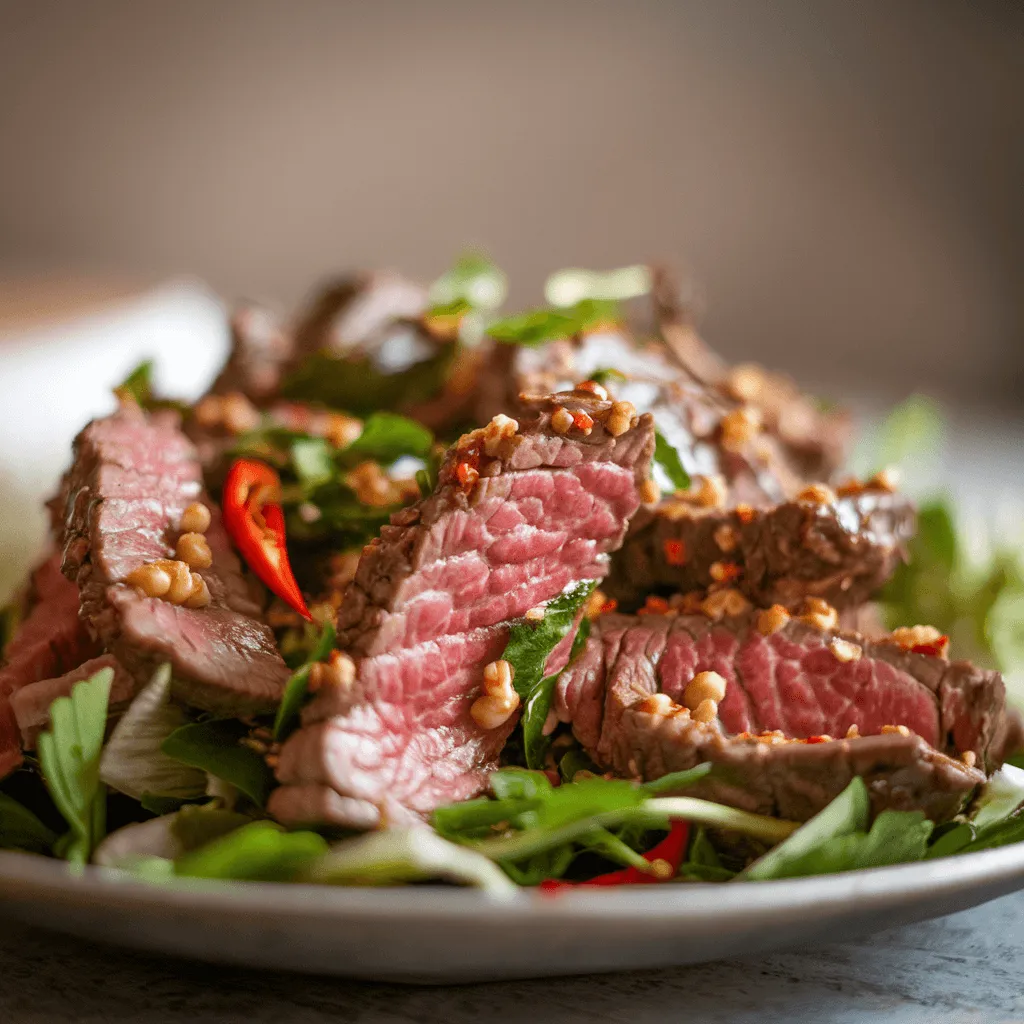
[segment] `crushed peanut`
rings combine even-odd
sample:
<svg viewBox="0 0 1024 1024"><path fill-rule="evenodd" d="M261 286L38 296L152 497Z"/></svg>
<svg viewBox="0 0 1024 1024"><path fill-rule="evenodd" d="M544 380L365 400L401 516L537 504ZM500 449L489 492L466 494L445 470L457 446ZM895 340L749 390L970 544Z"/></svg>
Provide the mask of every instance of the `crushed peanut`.
<svg viewBox="0 0 1024 1024"><path fill-rule="evenodd" d="M745 406L734 410L723 416L720 424L722 447L731 452L738 453L760 433L761 427L761 418L757 410L751 407Z"/></svg>
<svg viewBox="0 0 1024 1024"><path fill-rule="evenodd" d="M677 493L677 497L699 507L708 508L718 508L723 506L728 496L728 489L724 477L719 475L695 477L689 490Z"/></svg>
<svg viewBox="0 0 1024 1024"><path fill-rule="evenodd" d="M620 436L629 430L636 413L635 405L627 401L617 401L612 405L604 424L606 431L614 437Z"/></svg>
<svg viewBox="0 0 1024 1024"><path fill-rule="evenodd" d="M594 424L594 420L589 414L581 410L579 410L572 414L573 423L574 427L582 432L585 436L589 436L592 431Z"/></svg>
<svg viewBox="0 0 1024 1024"><path fill-rule="evenodd" d="M669 600L671 608L681 614L690 615L702 614L702 603L704 599L704 594L700 591L691 591L684 594L675 594Z"/></svg>
<svg viewBox="0 0 1024 1024"><path fill-rule="evenodd" d="M350 656L340 651L332 650L326 662L317 662L310 666L308 689L313 692L325 687L347 690L356 682L356 664Z"/></svg>
<svg viewBox="0 0 1024 1024"><path fill-rule="evenodd" d="M718 548L724 553L730 553L738 546L738 536L736 531L730 524L724 523L717 528L713 534L713 538Z"/></svg>
<svg viewBox="0 0 1024 1024"><path fill-rule="evenodd" d="M872 489L881 490L890 493L895 492L899 486L900 478L898 467L887 467L874 475L868 482L867 486Z"/></svg>
<svg viewBox="0 0 1024 1024"><path fill-rule="evenodd" d="M739 577L742 571L739 565L733 562L717 561L710 565L709 569L709 573L713 581L721 583L731 582Z"/></svg>
<svg viewBox="0 0 1024 1024"><path fill-rule="evenodd" d="M609 397L608 391L604 386L593 380L586 380L576 385L575 391L592 395L602 401L607 401Z"/></svg>
<svg viewBox="0 0 1024 1024"><path fill-rule="evenodd" d="M324 438L337 448L346 448L361 435L363 428L362 420L340 413L328 413L325 418L322 429Z"/></svg>
<svg viewBox="0 0 1024 1024"><path fill-rule="evenodd" d="M639 711L661 717L666 717L682 710L668 694L659 692L651 694L639 701L636 707Z"/></svg>
<svg viewBox="0 0 1024 1024"><path fill-rule="evenodd" d="M778 603L761 612L758 616L756 624L757 631L764 636L770 636L784 628L792 618L787 609Z"/></svg>
<svg viewBox="0 0 1024 1024"><path fill-rule="evenodd" d="M892 631L886 641L895 644L903 649L916 653L926 654L948 659L949 639L933 626L927 625L916 625L912 627L900 627Z"/></svg>
<svg viewBox="0 0 1024 1024"><path fill-rule="evenodd" d="M811 484L801 490L796 496L796 501L820 504L834 504L837 497L836 493L831 488L824 484Z"/></svg>
<svg viewBox="0 0 1024 1024"><path fill-rule="evenodd" d="M829 645L831 652L837 660L843 663L849 663L857 661L862 657L863 651L861 647L856 644L838 637L833 637Z"/></svg>
<svg viewBox="0 0 1024 1024"><path fill-rule="evenodd" d="M394 484L376 461L364 461L352 469L346 476L346 483L351 487L360 503L374 507L384 507L395 503Z"/></svg>
<svg viewBox="0 0 1024 1024"><path fill-rule="evenodd" d="M822 599L817 597L807 597L805 601L803 610L799 617L800 621L824 631L835 629L838 624L838 611Z"/></svg>
<svg viewBox="0 0 1024 1024"><path fill-rule="evenodd" d="M573 416L569 411L559 405L553 412L551 416L551 425L553 430L560 434L566 435L573 426Z"/></svg>
<svg viewBox="0 0 1024 1024"><path fill-rule="evenodd" d="M713 701L716 705L723 700L726 694L727 684L725 679L719 673L712 671L703 671L696 674L686 686L683 697L684 703L691 711L695 711L706 701Z"/></svg>
<svg viewBox="0 0 1024 1024"><path fill-rule="evenodd" d="M187 563L191 568L198 569L210 568L213 561L212 551L204 535L198 532L188 532L181 535L177 541L175 551L176 558Z"/></svg>
<svg viewBox="0 0 1024 1024"><path fill-rule="evenodd" d="M964 752L960 755L960 759L968 768L974 768L977 763L977 755L972 749Z"/></svg>
<svg viewBox="0 0 1024 1024"><path fill-rule="evenodd" d="M729 588L711 592L701 603L701 609L705 615L716 621L724 617L731 617L741 615L751 608L750 602L737 590Z"/></svg>
<svg viewBox="0 0 1024 1024"><path fill-rule="evenodd" d="M125 579L126 583L136 588L143 596L157 598L165 596L171 587L171 577L168 571L153 563L146 563L133 570Z"/></svg>
<svg viewBox="0 0 1024 1024"><path fill-rule="evenodd" d="M233 392L223 397L221 408L222 425L232 434L239 435L256 429L260 425L261 417L259 412L246 396L239 392Z"/></svg>
<svg viewBox="0 0 1024 1024"><path fill-rule="evenodd" d="M757 510L752 506L745 503L740 503L736 505L734 510L737 517L742 524L747 525L753 522L757 517Z"/></svg>
<svg viewBox="0 0 1024 1024"><path fill-rule="evenodd" d="M911 734L911 730L906 725L884 725L881 729L881 734L897 734L908 738Z"/></svg>
<svg viewBox="0 0 1024 1024"><path fill-rule="evenodd" d="M193 502L184 509L179 524L179 528L182 533L190 533L205 534L211 523L211 514L209 508L201 502Z"/></svg>
<svg viewBox="0 0 1024 1024"><path fill-rule="evenodd" d="M505 446L517 433L519 426L518 421L503 414L498 414L491 419L484 429L483 436L485 453L491 457L497 457L501 455Z"/></svg>
<svg viewBox="0 0 1024 1024"><path fill-rule="evenodd" d="M763 391L765 384L765 374L763 368L756 364L747 363L735 366L730 372L726 381L726 386L730 395L740 402L755 402Z"/></svg>
<svg viewBox="0 0 1024 1024"><path fill-rule="evenodd" d="M538 622L543 620L545 612L543 606L537 606L526 610L524 617L527 621Z"/></svg>
<svg viewBox="0 0 1024 1024"><path fill-rule="evenodd" d="M658 484L652 479L649 478L642 481L639 490L641 500L644 504L651 505L655 504L660 500L661 494Z"/></svg>
<svg viewBox="0 0 1024 1024"><path fill-rule="evenodd" d="M205 607L209 605L211 601L211 596L206 581L197 573L192 572L191 575L191 591L189 595L183 603L186 608L197 609Z"/></svg>
<svg viewBox="0 0 1024 1024"><path fill-rule="evenodd" d="M845 739L855 739L860 738L860 734L859 727L855 724L851 724L848 729L845 735Z"/></svg>
<svg viewBox="0 0 1024 1024"><path fill-rule="evenodd" d="M718 706L717 702L711 699L704 699L696 708L691 711L692 718L696 721L700 722L704 724L709 724L715 721L718 715Z"/></svg>
<svg viewBox="0 0 1024 1024"><path fill-rule="evenodd" d="M610 613L616 610L618 602L613 599L608 598L606 594L599 589L595 589L588 598L584 606L584 615L588 618L593 619L600 615Z"/></svg>

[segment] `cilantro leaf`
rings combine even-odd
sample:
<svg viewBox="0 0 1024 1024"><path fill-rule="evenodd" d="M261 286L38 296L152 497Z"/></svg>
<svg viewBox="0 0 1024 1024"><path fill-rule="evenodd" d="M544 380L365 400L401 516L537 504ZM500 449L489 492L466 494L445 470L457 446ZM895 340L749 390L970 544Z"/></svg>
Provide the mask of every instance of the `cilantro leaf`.
<svg viewBox="0 0 1024 1024"><path fill-rule="evenodd" d="M313 488L330 481L337 476L338 472L331 447L323 437L304 436L292 441L289 452L290 462L301 485L306 488Z"/></svg>
<svg viewBox="0 0 1024 1024"><path fill-rule="evenodd" d="M290 882L327 852L328 844L320 834L307 831L285 832L281 826L269 821L258 821L243 826L175 860L175 875L189 877L259 881Z"/></svg>
<svg viewBox="0 0 1024 1024"><path fill-rule="evenodd" d="M519 622L511 628L510 638L502 655L513 667L513 685L523 704L522 724L528 767L542 767L548 743L542 732L549 710L557 676L544 677L544 667L551 652L571 629L581 608L596 586L596 580L577 582L547 605L542 621L535 624L528 621Z"/></svg>
<svg viewBox="0 0 1024 1024"><path fill-rule="evenodd" d="M59 837L31 811L6 794L0 793L0 849L11 849L37 853L48 853Z"/></svg>
<svg viewBox="0 0 1024 1024"><path fill-rule="evenodd" d="M684 466L677 451L666 439L660 431L655 432L655 445L654 460L663 470L676 490L687 490L691 484L691 479Z"/></svg>
<svg viewBox="0 0 1024 1024"><path fill-rule="evenodd" d="M117 397L133 401L142 408L147 408L153 397L152 377L154 365L153 360L145 360L135 367L121 383L114 390Z"/></svg>
<svg viewBox="0 0 1024 1024"><path fill-rule="evenodd" d="M430 287L429 298L431 306L427 316L471 309L489 312L500 307L507 296L507 275L488 258L480 253L470 252L461 256L452 267L438 278Z"/></svg>
<svg viewBox="0 0 1024 1024"><path fill-rule="evenodd" d="M243 723L232 720L215 720L206 722L189 724L178 729L165 739L160 748L163 753L183 764L200 769L234 786L260 807L264 806L273 784L272 772L260 754L238 743L249 731Z"/></svg>
<svg viewBox="0 0 1024 1024"><path fill-rule="evenodd" d="M336 636L334 623L328 622L323 625L320 637L310 655L308 661L297 669L287 682L274 722L273 735L275 741L282 742L293 731L297 724L301 708L307 696L311 666L317 662L323 661L333 651Z"/></svg>
<svg viewBox="0 0 1024 1024"><path fill-rule="evenodd" d="M181 707L171 702L171 667L167 663L158 668L149 684L136 696L116 725L102 754L100 765L100 777L106 785L151 807L158 806L161 801L173 800L178 802L202 796L206 793L206 773L198 769L185 766L162 751L161 745L175 731L188 723L188 718Z"/></svg>
<svg viewBox="0 0 1024 1024"><path fill-rule="evenodd" d="M38 737L40 763L45 783L55 804L70 827L70 832L59 840L55 852L74 864L84 865L105 832L106 806L105 792L99 777L101 752L104 738L113 671L107 668L74 685L69 696L57 698L50 706L50 729Z"/></svg>

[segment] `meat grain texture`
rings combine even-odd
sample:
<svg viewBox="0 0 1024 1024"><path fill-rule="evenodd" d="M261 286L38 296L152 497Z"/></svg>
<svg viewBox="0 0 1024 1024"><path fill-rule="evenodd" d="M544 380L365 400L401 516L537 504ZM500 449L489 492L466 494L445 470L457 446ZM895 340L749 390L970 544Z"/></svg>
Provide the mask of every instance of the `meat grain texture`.
<svg viewBox="0 0 1024 1024"><path fill-rule="evenodd" d="M480 695L484 667L503 653L512 623L578 581L602 578L640 501L639 492L648 471L654 442L652 418L640 416L626 432L614 437L601 424L611 404L572 394L538 400L524 411L519 431L488 443L486 429L466 436L447 454L434 494L396 515L365 550L338 619L340 645L357 659L357 681L350 689L324 688L303 711L302 727L282 748L277 775L282 786L272 794L269 811L285 823L325 822L363 827L419 820L440 804L477 796L516 722L515 714L501 727L485 730L470 715L471 704ZM559 433L550 422L558 408L592 417L593 428ZM553 672L565 662L567 644L555 650L547 668Z"/></svg>

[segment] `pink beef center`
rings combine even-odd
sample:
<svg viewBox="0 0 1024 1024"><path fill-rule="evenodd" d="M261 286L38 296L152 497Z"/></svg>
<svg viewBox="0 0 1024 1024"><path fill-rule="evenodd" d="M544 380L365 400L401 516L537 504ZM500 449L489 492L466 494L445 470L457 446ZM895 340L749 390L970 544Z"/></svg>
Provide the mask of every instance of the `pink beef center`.
<svg viewBox="0 0 1024 1024"><path fill-rule="evenodd" d="M684 632L673 630L658 669L662 688L680 703L686 682L698 672L709 670L720 673L727 681L726 697L719 707L719 719L729 733L781 730L787 737L802 738L821 735L842 736L854 725L864 735L879 734L885 725L904 725L932 745L939 744L939 711L936 699L928 688L886 662L865 656L856 661L840 662L823 641L794 643L780 633L766 638L754 632L741 641L722 629L713 629L696 640Z"/></svg>

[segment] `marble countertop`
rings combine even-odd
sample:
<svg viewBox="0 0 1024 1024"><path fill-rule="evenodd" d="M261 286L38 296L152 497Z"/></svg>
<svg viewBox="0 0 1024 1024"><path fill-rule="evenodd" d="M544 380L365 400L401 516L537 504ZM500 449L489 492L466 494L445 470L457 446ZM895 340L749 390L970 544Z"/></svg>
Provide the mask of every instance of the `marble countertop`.
<svg viewBox="0 0 1024 1024"><path fill-rule="evenodd" d="M133 954L0 922L0 1020L5 1024L94 1024L129 1021L139 1024L237 1024L350 1024L424 1024L433 1020L454 1024L556 1021L568 1024L641 1024L684 1019L702 1024L798 1024L887 1022L891 1024L1024 1024L1024 895L1024 891L957 915L844 943L666 971L451 987L406 987L248 971Z"/></svg>

